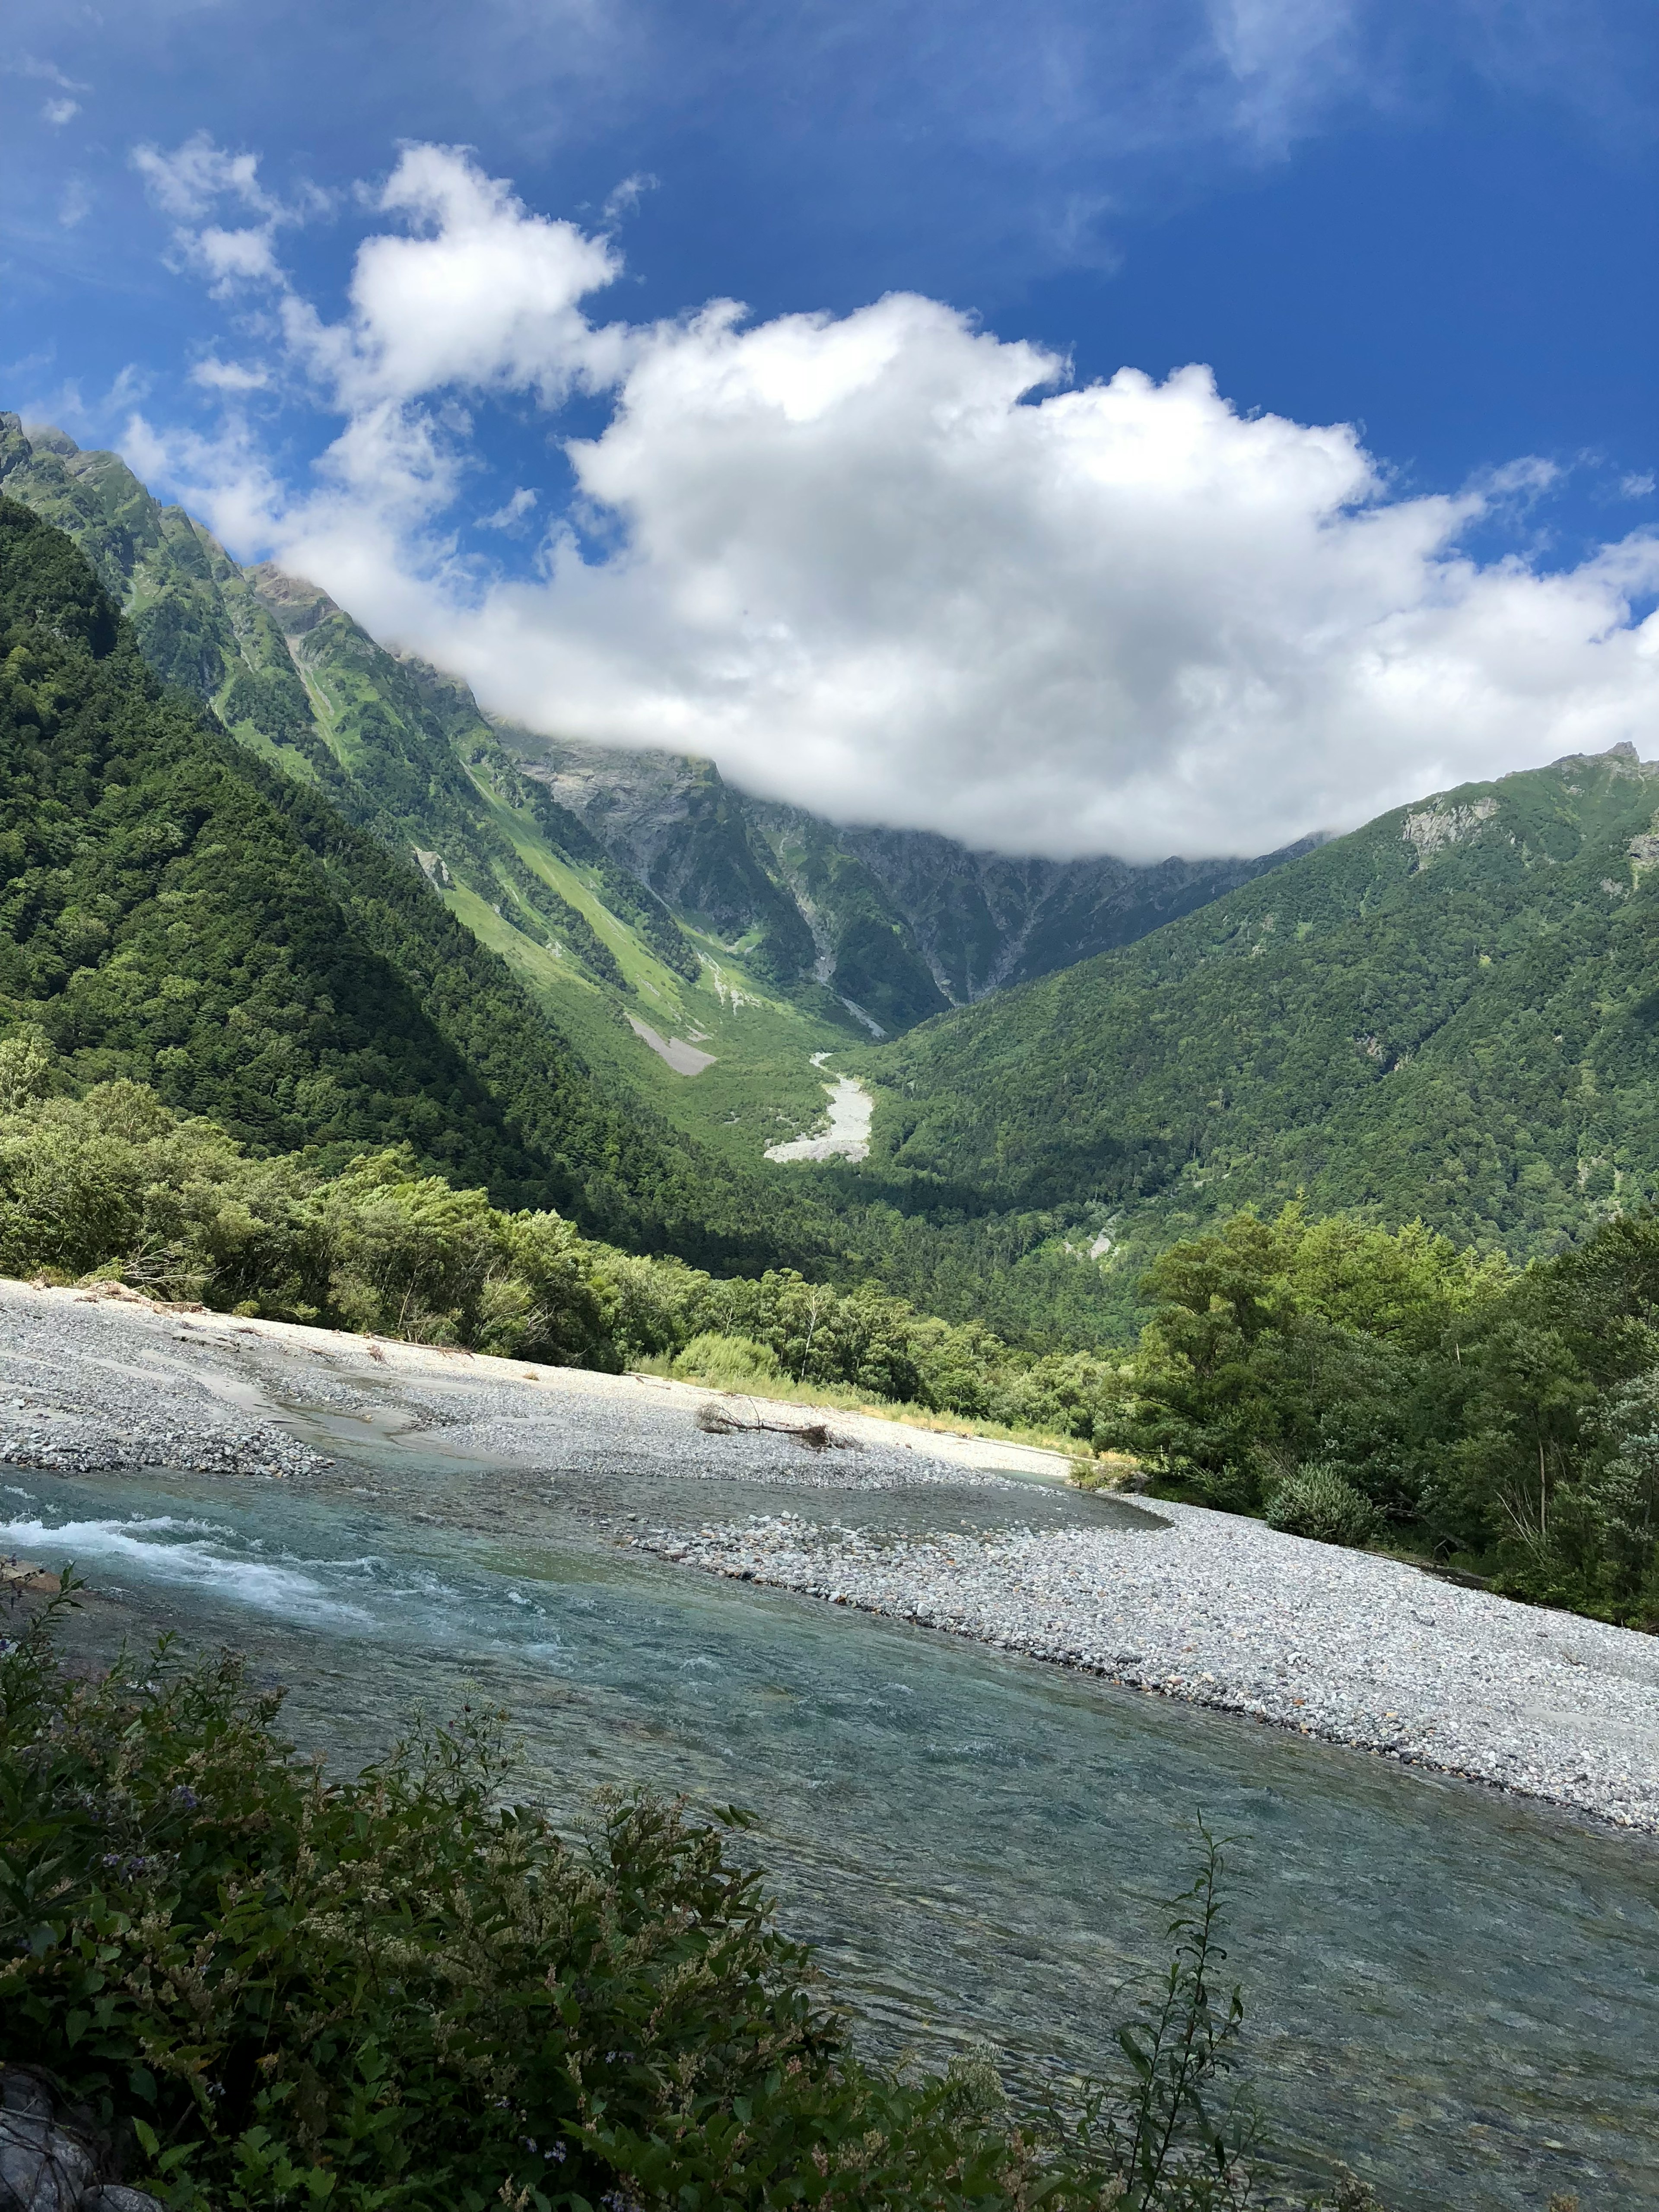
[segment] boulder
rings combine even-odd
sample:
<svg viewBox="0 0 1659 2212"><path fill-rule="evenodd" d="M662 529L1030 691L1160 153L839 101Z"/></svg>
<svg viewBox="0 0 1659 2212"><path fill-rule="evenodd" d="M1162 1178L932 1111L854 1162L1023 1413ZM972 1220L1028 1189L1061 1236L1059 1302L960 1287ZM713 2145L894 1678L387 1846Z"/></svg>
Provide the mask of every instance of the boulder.
<svg viewBox="0 0 1659 2212"><path fill-rule="evenodd" d="M8 2066L0 2075L0 2212L76 2212L96 2173L92 2152L76 2136L53 2123L51 2096L36 2077Z"/></svg>
<svg viewBox="0 0 1659 2212"><path fill-rule="evenodd" d="M27 2069L0 2064L0 2212L165 2212L158 2200L143 2191L97 2178L98 2159L80 2134L55 2119L53 2100L46 2084Z"/></svg>

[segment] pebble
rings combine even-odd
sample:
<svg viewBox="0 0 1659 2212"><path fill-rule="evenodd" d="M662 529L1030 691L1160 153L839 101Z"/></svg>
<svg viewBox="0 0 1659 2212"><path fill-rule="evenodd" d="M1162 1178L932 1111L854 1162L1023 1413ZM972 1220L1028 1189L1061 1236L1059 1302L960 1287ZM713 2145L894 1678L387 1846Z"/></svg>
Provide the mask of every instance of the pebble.
<svg viewBox="0 0 1659 2212"><path fill-rule="evenodd" d="M1285 1535L1249 1519L1166 1503L1102 1521L1094 1507L1054 1526L1059 1496L1049 1489L1047 1526L1028 1486L989 1462L967 1465L945 1441L861 1421L843 1443L817 1453L775 1429L710 1435L696 1425L698 1394L632 1378L544 1370L210 1316L185 1326L144 1304L110 1304L0 1281L0 1462L88 1473L154 1465L233 1476L319 1477L333 1465L280 1426L285 1409L307 1406L342 1421L372 1413L440 1437L457 1468L519 1468L534 1486L574 1482L617 1506L653 1502L644 1523L615 1522L617 1539L675 1562L961 1636L990 1646L1564 1806L1625 1827L1659 1832L1659 1639L1449 1584L1401 1562ZM833 1522L779 1510L733 1522L674 1509L682 1486L714 1481L848 1499ZM856 1526L860 1494L896 1492L903 1529ZM973 1528L927 1533L928 1517L976 1492ZM720 1401L751 1419L749 1401Z"/></svg>

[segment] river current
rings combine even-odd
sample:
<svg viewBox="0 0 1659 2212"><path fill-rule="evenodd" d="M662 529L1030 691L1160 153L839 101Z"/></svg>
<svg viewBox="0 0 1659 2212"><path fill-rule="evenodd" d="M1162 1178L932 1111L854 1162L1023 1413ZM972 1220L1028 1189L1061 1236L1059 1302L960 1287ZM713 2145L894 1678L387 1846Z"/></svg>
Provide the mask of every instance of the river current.
<svg viewBox="0 0 1659 2212"><path fill-rule="evenodd" d="M257 1678L285 1685L291 1733L343 1765L374 1756L421 1705L435 1718L481 1694L508 1706L526 1748L525 1791L573 1821L596 1784L640 1781L759 1814L744 1846L765 1865L789 1931L810 1939L871 2046L942 2053L989 2043L1017 2082L1109 2066L1123 1986L1161 1960L1162 1899L1183 1885L1200 1814L1228 1844L1229 1968L1245 1989L1249 2071L1283 2138L1313 2140L1355 2165L1398 2207L1542 2208L1559 2191L1593 2209L1659 2204L1659 1849L1475 1787L784 1594L702 1576L617 1547L616 1528L570 1499L489 1504L487 1475L469 1470L479 1510L453 1512L458 1469L422 1439L396 1444L336 1425L325 1440L337 1469L325 1483L246 1482L185 1476L72 1478L14 1470L0 1493L0 1545L53 1566L72 1558L99 1592L76 1633L100 1650L166 1629L247 1651ZM781 1499L710 1482L672 1507L680 1522L787 1506L827 1520L932 1528L1009 1516L1006 1494L971 1490ZM648 1511L661 1485L610 1486L609 1506ZM1044 1516L1110 1511L1085 1498L1042 1492Z"/></svg>

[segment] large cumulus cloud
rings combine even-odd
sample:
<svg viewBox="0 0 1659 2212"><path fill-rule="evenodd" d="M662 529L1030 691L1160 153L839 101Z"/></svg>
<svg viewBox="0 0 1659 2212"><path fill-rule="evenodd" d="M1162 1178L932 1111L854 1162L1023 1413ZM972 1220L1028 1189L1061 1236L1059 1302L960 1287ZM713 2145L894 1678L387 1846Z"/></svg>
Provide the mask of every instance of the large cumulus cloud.
<svg viewBox="0 0 1659 2212"><path fill-rule="evenodd" d="M1565 574L1468 557L1459 541L1492 505L1542 481L1525 465L1455 497L1397 497L1351 428L1238 415L1198 366L1156 382L1132 368L1079 388L1061 361L923 297L895 295L851 313L752 321L729 302L643 329L594 318L592 304L621 267L613 243L532 213L453 150L407 151L380 200L391 223L360 246L348 313L331 325L277 277L284 356L247 373L300 378L345 421L317 484L296 492L273 479L246 426L193 448L140 429L137 445L240 541L314 577L376 630L466 675L487 705L550 732L710 753L735 781L845 819L931 828L1006 851L1153 856L1263 850L1310 830L1343 827L1429 788L1630 738L1651 751L1659 714L1659 619L1631 613L1659 584L1659 541L1629 538ZM605 397L604 427L562 447L577 492L569 509L553 484L525 484L515 513L561 511L532 580L496 578L459 554L453 529L468 495L471 406L520 393L552 421L576 391Z"/></svg>

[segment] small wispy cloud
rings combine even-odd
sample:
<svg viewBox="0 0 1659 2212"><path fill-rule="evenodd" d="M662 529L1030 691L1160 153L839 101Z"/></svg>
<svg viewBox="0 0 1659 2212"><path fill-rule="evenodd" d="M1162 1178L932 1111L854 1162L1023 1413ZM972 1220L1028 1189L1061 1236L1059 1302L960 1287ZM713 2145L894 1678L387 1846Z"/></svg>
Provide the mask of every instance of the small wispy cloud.
<svg viewBox="0 0 1659 2212"><path fill-rule="evenodd" d="M258 182L259 155L249 153L233 154L217 145L204 130L169 152L149 143L137 146L131 155L131 165L143 179L150 196L165 212L185 220L199 220L227 195L260 214L275 214L277 207Z"/></svg>
<svg viewBox="0 0 1659 2212"><path fill-rule="evenodd" d="M71 93L86 91L91 88L87 82L71 78L52 62L33 56L21 55L0 64L0 71L27 79L55 85L62 91Z"/></svg>
<svg viewBox="0 0 1659 2212"><path fill-rule="evenodd" d="M269 225L231 229L208 227L195 236L192 251L197 259L213 281L216 290L224 290L240 283L276 281L281 275L274 254L272 234Z"/></svg>
<svg viewBox="0 0 1659 2212"><path fill-rule="evenodd" d="M479 528L501 531L514 535L520 534L527 526L527 520L538 503L538 495L533 489L521 487L515 490L506 503L489 515L481 518L477 525Z"/></svg>
<svg viewBox="0 0 1659 2212"><path fill-rule="evenodd" d="M1656 477L1653 471L1626 474L1620 481L1620 490L1622 496L1631 499L1640 499L1650 496L1656 489Z"/></svg>
<svg viewBox="0 0 1659 2212"><path fill-rule="evenodd" d="M601 210L602 220L609 225L634 214L646 193L659 188L659 179L649 172L635 172L622 180L605 198Z"/></svg>
<svg viewBox="0 0 1659 2212"><path fill-rule="evenodd" d="M84 395L80 380L70 378L17 405L26 425L50 425L73 432L82 438L100 436L149 395L152 380L149 372L134 362L123 366L103 392L89 398Z"/></svg>
<svg viewBox="0 0 1659 2212"><path fill-rule="evenodd" d="M58 217L60 226L65 228L76 228L93 210L94 197L88 185L82 179L71 178L60 195Z"/></svg>
<svg viewBox="0 0 1659 2212"><path fill-rule="evenodd" d="M212 356L196 363L190 371L190 380L201 386L224 393L244 393L269 387L270 380L269 372L260 366L226 362Z"/></svg>
<svg viewBox="0 0 1659 2212"><path fill-rule="evenodd" d="M49 125L58 128L65 125L82 110L80 101L66 96L46 100L40 111L43 119Z"/></svg>
<svg viewBox="0 0 1659 2212"><path fill-rule="evenodd" d="M199 131L170 151L148 143L133 149L130 160L155 204L176 219L173 239L177 266L192 268L208 277L215 298L226 299L248 285L268 285L286 291L287 279L276 259L275 241L279 228L303 223L331 206L328 195L305 183L288 199L269 191L259 178L260 155L222 148L205 131ZM237 223L237 212L252 219Z"/></svg>

